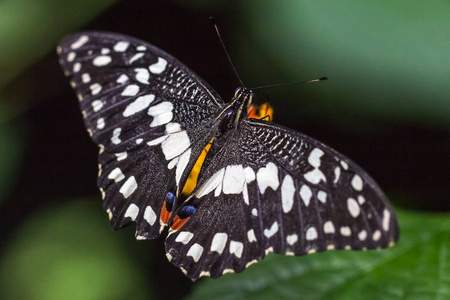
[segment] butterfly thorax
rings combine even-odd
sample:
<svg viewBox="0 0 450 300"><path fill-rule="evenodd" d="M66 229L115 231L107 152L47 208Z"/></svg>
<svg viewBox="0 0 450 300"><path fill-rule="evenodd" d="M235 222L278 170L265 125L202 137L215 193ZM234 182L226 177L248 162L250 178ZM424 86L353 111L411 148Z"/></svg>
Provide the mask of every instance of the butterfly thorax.
<svg viewBox="0 0 450 300"><path fill-rule="evenodd" d="M231 131L232 131L238 127L241 120L247 117L247 113L248 107L252 104L253 94L252 90L244 87L237 88L233 97L230 104L223 109L219 115L218 119L220 123L218 128L221 134L226 134Z"/></svg>

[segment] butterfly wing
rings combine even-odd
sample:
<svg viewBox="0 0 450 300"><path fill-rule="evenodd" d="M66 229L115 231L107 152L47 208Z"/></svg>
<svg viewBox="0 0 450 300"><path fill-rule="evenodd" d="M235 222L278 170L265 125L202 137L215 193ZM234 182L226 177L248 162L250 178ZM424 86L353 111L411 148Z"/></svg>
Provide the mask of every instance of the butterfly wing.
<svg viewBox="0 0 450 300"><path fill-rule="evenodd" d="M223 104L222 100L207 84L180 62L165 52L141 40L119 34L95 32L85 32L66 37L57 49L65 75L71 78L71 84L78 96L86 127L93 140L100 146L98 185L104 197L104 208L109 212L112 229L119 229L134 220L137 224L136 236L144 239L157 237L170 216L170 211L174 206L174 199L178 196L190 169L205 145L209 142L207 133L212 120Z"/></svg>
<svg viewBox="0 0 450 300"><path fill-rule="evenodd" d="M346 157L325 145L309 137L270 122L249 119L242 122L240 129L211 160L191 198L184 205L194 206L197 210L179 230L172 230L166 241L167 254L172 263L183 269L193 281L202 276L218 277L229 272L241 272L249 265L261 259L270 252L292 255L301 255L333 249L351 249L360 250L386 247L398 239L398 227L395 215L382 191L368 174Z"/></svg>

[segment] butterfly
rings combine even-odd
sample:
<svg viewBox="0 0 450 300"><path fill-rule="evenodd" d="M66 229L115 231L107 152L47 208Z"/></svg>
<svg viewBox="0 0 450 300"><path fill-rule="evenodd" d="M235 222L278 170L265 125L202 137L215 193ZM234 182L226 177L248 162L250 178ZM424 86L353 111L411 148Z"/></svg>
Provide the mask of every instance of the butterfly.
<svg viewBox="0 0 450 300"><path fill-rule="evenodd" d="M103 32L83 32L66 37L57 48L60 63L77 95L86 128L93 141L99 146L99 169L98 184L112 229L118 229L135 222L137 239L153 239L158 237L165 228L169 228L165 244L166 255L170 262L179 268L193 281L203 276L219 277L229 272L241 272L250 265L262 259L271 252L289 255L302 255L334 249L349 249L360 250L382 248L392 245L398 240L399 230L395 214L383 192L368 174L348 158L313 138L267 120L249 117L248 110L253 103L254 93L250 88L239 87L229 103L224 102L208 84L175 58L151 44L129 36ZM194 189L186 195L181 192L201 153L206 153Z"/></svg>

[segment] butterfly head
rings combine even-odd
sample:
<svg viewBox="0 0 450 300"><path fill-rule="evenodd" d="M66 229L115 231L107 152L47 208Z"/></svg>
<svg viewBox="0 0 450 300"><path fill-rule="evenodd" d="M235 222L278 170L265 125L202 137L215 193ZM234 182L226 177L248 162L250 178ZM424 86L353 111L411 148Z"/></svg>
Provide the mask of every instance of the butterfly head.
<svg viewBox="0 0 450 300"><path fill-rule="evenodd" d="M248 88L244 87L240 87L236 89L234 96L232 100L232 104L235 108L238 111L244 111L246 112L248 108L253 102L253 98L254 94L252 90Z"/></svg>
<svg viewBox="0 0 450 300"><path fill-rule="evenodd" d="M244 87L238 87L235 92L233 99L233 100L240 99L249 99L250 101L249 105L251 104L253 96L253 92L251 89Z"/></svg>
<svg viewBox="0 0 450 300"><path fill-rule="evenodd" d="M235 92L235 93L230 104L226 106L219 116L221 120L219 124L219 131L223 134L237 127L239 123L242 119L247 117L247 113L248 107L252 104L253 94L252 90L244 87L239 87Z"/></svg>

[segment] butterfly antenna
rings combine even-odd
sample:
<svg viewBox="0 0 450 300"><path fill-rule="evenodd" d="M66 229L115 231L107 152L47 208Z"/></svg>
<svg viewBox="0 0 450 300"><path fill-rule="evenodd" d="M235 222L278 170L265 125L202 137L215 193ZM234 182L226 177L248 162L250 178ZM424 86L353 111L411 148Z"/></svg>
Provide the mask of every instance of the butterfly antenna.
<svg viewBox="0 0 450 300"><path fill-rule="evenodd" d="M232 61L228 51L227 50L220 34L218 27L214 18L212 17L210 17L211 22L212 22L218 37L223 48L231 66L235 73L239 81L243 87L245 86L238 73Z"/></svg>
<svg viewBox="0 0 450 300"><path fill-rule="evenodd" d="M326 77L323 77L319 78L305 81L301 81L289 83L283 83L273 84L262 86L251 88L251 90L255 90L265 88L280 86L290 85L304 83L311 83L328 80L328 78Z"/></svg>

